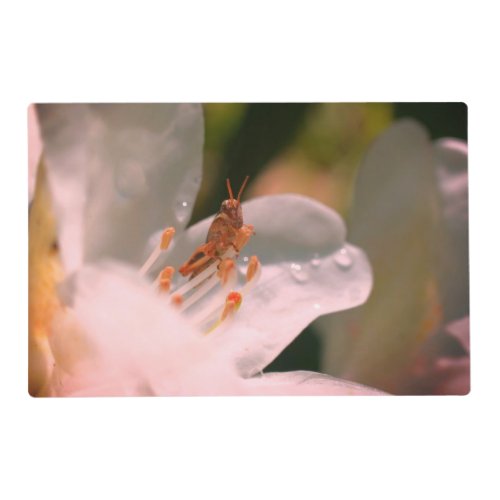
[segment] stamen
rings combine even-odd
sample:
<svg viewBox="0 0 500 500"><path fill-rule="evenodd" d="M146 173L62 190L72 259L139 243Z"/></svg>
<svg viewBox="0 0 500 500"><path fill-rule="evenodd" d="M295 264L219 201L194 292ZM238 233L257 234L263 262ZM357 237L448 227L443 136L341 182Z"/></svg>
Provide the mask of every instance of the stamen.
<svg viewBox="0 0 500 500"><path fill-rule="evenodd" d="M171 227L164 230L160 243L154 248L151 254L146 261L139 271L140 276L145 276L151 268L163 251L167 250L168 246L169 246L172 239L175 234L175 228Z"/></svg>
<svg viewBox="0 0 500 500"><path fill-rule="evenodd" d="M260 262L256 256L251 256L250 263L247 269L247 281L241 290L242 295L247 295L259 280L261 273L262 266L261 266Z"/></svg>
<svg viewBox="0 0 500 500"><path fill-rule="evenodd" d="M199 274L176 290L176 293L181 293L179 294L184 295L204 281L216 272L220 262L219 260L215 260L210 266ZM232 258L235 254L234 250L231 247L222 257L222 259L228 258Z"/></svg>
<svg viewBox="0 0 500 500"><path fill-rule="evenodd" d="M220 321L222 322L229 315L235 312L240 306L242 302L242 295L238 292L234 291L229 293L226 299L224 309L221 315Z"/></svg>
<svg viewBox="0 0 500 500"><path fill-rule="evenodd" d="M214 294L212 296L208 302L203 304L201 310L197 311L193 314L190 314L189 319L194 325L201 326L206 324L213 320L213 316L219 316L224 304L226 297L230 290L236 286L237 282L237 273L235 267L234 272L228 273L226 283L221 282L221 288Z"/></svg>
<svg viewBox="0 0 500 500"><path fill-rule="evenodd" d="M211 277L206 280L189 298L184 301L181 307L181 311L183 311L192 305L199 300L213 288L219 283L219 278L215 272Z"/></svg>
<svg viewBox="0 0 500 500"><path fill-rule="evenodd" d="M205 334L209 334L210 333L220 326L222 322L233 315L237 311L240 306L242 302L242 296L239 292L233 291L227 295L225 303L224 308L220 317L209 329Z"/></svg>
<svg viewBox="0 0 500 500"><path fill-rule="evenodd" d="M164 251L168 248L172 239L175 234L175 230L173 227L169 227L163 232L160 244L160 249Z"/></svg>
<svg viewBox="0 0 500 500"><path fill-rule="evenodd" d="M251 281L260 270L260 262L258 258L255 255L251 257L247 268L246 279L247 282Z"/></svg>
<svg viewBox="0 0 500 500"><path fill-rule="evenodd" d="M238 231L236 237L222 256L214 256L209 248L199 247L191 257L179 269L180 274L185 275L193 273L200 268L200 261L205 257L207 262L201 262L202 266L208 265L208 267L178 288L170 296L171 304L182 313L195 304L201 304L201 307L194 308L186 314L188 319L192 324L204 329L216 320L212 327L205 333L209 333L234 314L241 305L243 296L253 287L258 280L261 270L260 262L256 256L252 256L247 269L245 285L238 291L227 292L238 283L235 259L254 233L254 227L250 225L243 225ZM142 276L146 275L162 252L167 250L176 231L173 227L169 227L163 232L160 243L156 247L140 270ZM173 267L167 266L159 274L154 283L158 288L160 292L170 292L175 271ZM238 194L238 200L248 180L246 178ZM231 198L234 199L231 187L228 180L228 190ZM214 293L209 293L220 283L220 289Z"/></svg>
<svg viewBox="0 0 500 500"><path fill-rule="evenodd" d="M177 293L174 293L171 297L171 302L174 306L179 308L181 307L183 302L183 296Z"/></svg>
<svg viewBox="0 0 500 500"><path fill-rule="evenodd" d="M221 263L217 274L221 280L222 285L224 285L229 281L230 276L236 272L236 267L233 259L229 258L225 258Z"/></svg>
<svg viewBox="0 0 500 500"><path fill-rule="evenodd" d="M221 303L222 302L221 298L225 295L229 283L230 287L234 284L236 276L234 276L234 282L228 282L223 288L202 311L194 316L190 317L190 320L198 327L206 324L210 322L215 314L219 314L222 308L224 308L221 317L227 315L224 312L228 306L226 305L222 306ZM260 261L256 256L252 256L250 259L246 275L246 283L237 293L242 297L249 293L258 281L260 277L262 267ZM222 319L220 319L208 330L207 334L214 329L221 323Z"/></svg>
<svg viewBox="0 0 500 500"><path fill-rule="evenodd" d="M162 270L157 279L159 288L161 292L169 292L170 290L171 285L172 277L175 271L173 267L169 266L167 266Z"/></svg>
<svg viewBox="0 0 500 500"><path fill-rule="evenodd" d="M224 283L221 276L222 288L210 299L208 303L204 304L201 310L189 315L189 319L192 324L199 327L209 324L214 320L214 317L220 316L225 306L225 299L230 289L236 285L237 280L236 271L228 273L227 279ZM246 283L238 292L242 297L250 292L258 281L261 273L261 266L260 262L256 256L251 256L247 270ZM231 268L233 266L228 262L235 262L230 259L224 259L220 267L222 268L227 265ZM221 322L219 320L209 331L211 331ZM220 276L220 268L218 274ZM198 296L196 300L200 300Z"/></svg>

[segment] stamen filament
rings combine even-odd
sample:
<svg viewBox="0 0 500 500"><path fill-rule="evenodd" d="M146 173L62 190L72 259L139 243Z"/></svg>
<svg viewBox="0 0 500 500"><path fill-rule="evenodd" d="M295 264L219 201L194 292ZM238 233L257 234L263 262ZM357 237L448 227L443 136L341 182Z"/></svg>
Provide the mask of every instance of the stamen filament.
<svg viewBox="0 0 500 500"><path fill-rule="evenodd" d="M174 293L171 297L171 302L175 307L179 307L181 306L183 302L183 296L177 293Z"/></svg>
<svg viewBox="0 0 500 500"><path fill-rule="evenodd" d="M246 278L247 282L251 281L258 272L260 269L260 263L257 257L255 255L250 258L250 260L247 269Z"/></svg>
<svg viewBox="0 0 500 500"><path fill-rule="evenodd" d="M163 292L169 292L171 285L172 277L175 271L173 267L167 265L160 273L156 281L157 281L159 289Z"/></svg>
<svg viewBox="0 0 500 500"><path fill-rule="evenodd" d="M213 274L217 272L220 261L216 259L216 261L199 274L192 279L187 282L176 290L176 294L177 293L184 295L197 286ZM235 254L234 250L231 248L223 255L222 259L228 258L232 258Z"/></svg>
<svg viewBox="0 0 500 500"><path fill-rule="evenodd" d="M241 304L242 300L242 295L238 292L231 292L227 297L223 312L222 312L220 320L223 321L229 315L233 313L238 309Z"/></svg>
<svg viewBox="0 0 500 500"><path fill-rule="evenodd" d="M235 271L230 277L225 284L221 279L222 289L215 294L209 302L209 303L205 305L201 311L189 317L190 321L195 325L199 327L211 322L215 316L219 316L224 307L224 299L227 295L228 291L236 285L237 277ZM261 265L259 259L255 256L251 256L247 271L246 284L238 292L243 296L250 292L250 291L259 280L261 273Z"/></svg>
<svg viewBox="0 0 500 500"><path fill-rule="evenodd" d="M215 324L211 326L205 334L209 334L225 321L228 317L233 315L237 311L240 306L242 302L242 296L239 292L233 291L228 294L225 301L224 308L219 318Z"/></svg>
<svg viewBox="0 0 500 500"><path fill-rule="evenodd" d="M217 319L206 333L211 332L236 312L240 305L244 294L248 293L258 280L261 272L261 266L257 256L252 256L247 268L245 285L238 291L228 292L237 283L237 276L235 258L254 232L253 225L244 225L238 232L235 242L226 251L222 256L210 257L213 261L207 268L170 294L170 303L181 312L185 311L208 295L208 300L203 300L202 309L194 309L194 313L188 313L189 320L193 325L201 326L211 324L215 315ZM160 243L153 250L139 272L141 276L146 275L163 251L167 250L175 233L174 227L169 227L163 232ZM163 292L169 292L172 285L172 278L175 271L173 267L167 266L158 275L153 285ZM213 295L209 292L220 283L221 289ZM238 194L239 198L244 186L248 180L246 178ZM229 182L228 181L229 195L233 197Z"/></svg>
<svg viewBox="0 0 500 500"><path fill-rule="evenodd" d="M181 312L189 307L200 299L219 283L219 278L215 272L211 277L206 280L189 298L185 300L181 307ZM176 294L180 294L177 291Z"/></svg>
<svg viewBox="0 0 500 500"><path fill-rule="evenodd" d="M140 276L145 276L151 268L163 251L167 249L172 239L175 234L175 228L171 227L164 230L160 243L155 247L150 255L144 264L139 271Z"/></svg>
<svg viewBox="0 0 500 500"><path fill-rule="evenodd" d="M221 263L218 270L218 276L220 277L222 285L225 285L232 275L236 274L235 264L234 260L229 258L225 258Z"/></svg>
<svg viewBox="0 0 500 500"><path fill-rule="evenodd" d="M229 277L225 283L221 283L222 287L199 312L189 316L189 321L198 326L208 323L214 316L218 316L223 307L225 299L230 290L234 288L237 282L237 273L233 272Z"/></svg>

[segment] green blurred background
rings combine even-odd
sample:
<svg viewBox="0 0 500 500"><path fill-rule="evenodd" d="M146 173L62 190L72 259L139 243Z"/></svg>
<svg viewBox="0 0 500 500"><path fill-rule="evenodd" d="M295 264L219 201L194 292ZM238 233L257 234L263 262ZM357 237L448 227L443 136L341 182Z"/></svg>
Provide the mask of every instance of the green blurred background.
<svg viewBox="0 0 500 500"><path fill-rule="evenodd" d="M204 104L205 128L204 173L202 186L193 214L192 223L214 214L218 209L222 200L227 197L225 180L228 176L234 186L239 186L247 174L252 178L242 199L267 194L293 192L310 196L331 207L345 217L349 210L354 179L358 167L371 142L395 120L406 117L414 118L426 127L432 139L448 136L467 140L467 106L463 103L274 103L212 103ZM321 371L321 339L313 322L265 371L309 370Z"/></svg>

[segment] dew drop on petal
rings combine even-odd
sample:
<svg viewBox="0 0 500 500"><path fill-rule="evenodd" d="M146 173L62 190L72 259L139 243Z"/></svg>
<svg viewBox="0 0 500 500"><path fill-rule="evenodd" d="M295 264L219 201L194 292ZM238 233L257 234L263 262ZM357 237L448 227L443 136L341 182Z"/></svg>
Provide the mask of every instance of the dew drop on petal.
<svg viewBox="0 0 500 500"><path fill-rule="evenodd" d="M116 166L114 173L114 181L117 192L122 196L126 198L132 198L137 197L146 193L148 188L144 170L138 162L132 161L126 161Z"/></svg>
<svg viewBox="0 0 500 500"><path fill-rule="evenodd" d="M349 269L352 265L353 262L351 257L347 249L343 248L336 252L334 256L334 260L337 266L341 269L345 270Z"/></svg>
<svg viewBox="0 0 500 500"><path fill-rule="evenodd" d="M292 263L290 267L290 271L292 276L297 282L302 283L306 282L309 278L308 272L307 271L303 265L295 263Z"/></svg>
<svg viewBox="0 0 500 500"><path fill-rule="evenodd" d="M265 302L269 302L275 298L276 294L271 288L262 288L260 289L259 290L258 297L261 301Z"/></svg>
<svg viewBox="0 0 500 500"><path fill-rule="evenodd" d="M318 303L315 303L314 302L313 307L315 310L319 310L321 307L322 306Z"/></svg>
<svg viewBox="0 0 500 500"><path fill-rule="evenodd" d="M175 216L178 222L180 223L184 223L190 215L190 202L189 202L185 200L178 200L175 204Z"/></svg>
<svg viewBox="0 0 500 500"><path fill-rule="evenodd" d="M190 217L193 206L193 201L195 199L200 187L201 179L200 175L187 172L185 178L179 187L177 197L174 203L174 213L178 223L183 224L187 222Z"/></svg>
<svg viewBox="0 0 500 500"><path fill-rule="evenodd" d="M241 256L237 259L237 263L238 269L242 274L246 274L249 261L249 256L247 255L239 255Z"/></svg>
<svg viewBox="0 0 500 500"><path fill-rule="evenodd" d="M321 261L319 257L319 254L315 253L312 258L310 262L311 267L316 268L317 268L321 265Z"/></svg>

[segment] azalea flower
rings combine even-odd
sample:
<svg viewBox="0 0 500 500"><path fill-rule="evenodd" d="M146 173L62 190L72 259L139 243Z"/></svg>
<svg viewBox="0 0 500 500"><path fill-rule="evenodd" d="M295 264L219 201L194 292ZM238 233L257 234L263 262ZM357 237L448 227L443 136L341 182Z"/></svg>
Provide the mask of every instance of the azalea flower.
<svg viewBox="0 0 500 500"><path fill-rule="evenodd" d="M457 341L452 333L459 323L462 337L468 337L468 257L467 146L464 141L447 138L432 142L425 128L415 121L406 119L397 122L378 138L368 152L358 172L347 226L352 241L366 249L374 270L374 289L367 303L357 309L319 320L317 326L322 329L325 346L322 368L327 372L398 393L466 394L469 390L469 359L468 344ZM449 377L457 375L461 383L452 383Z"/></svg>
<svg viewBox="0 0 500 500"><path fill-rule="evenodd" d="M256 228L225 283L213 264L196 284L169 270L166 291L159 290L165 266L176 270L204 242L212 218L185 229L201 180L203 125L201 106L184 104L178 105L39 105L37 111L43 146L43 157L30 216L30 394L50 395L349 394L380 394L374 389L312 372L263 373L264 369L315 317L363 304L373 284L370 265L362 250L345 242L345 226L339 215L316 201L294 194L257 198L242 204L245 222ZM225 317L229 283L241 299ZM180 306L173 299L181 294L186 296ZM257 273L246 274L252 262Z"/></svg>

